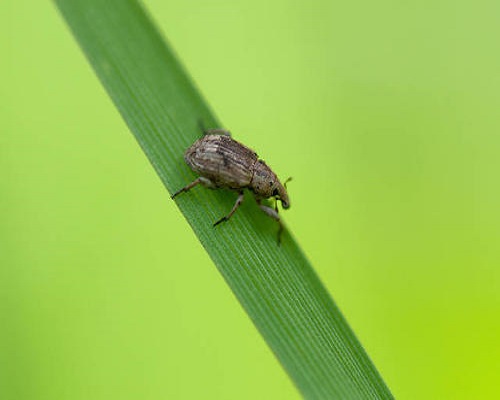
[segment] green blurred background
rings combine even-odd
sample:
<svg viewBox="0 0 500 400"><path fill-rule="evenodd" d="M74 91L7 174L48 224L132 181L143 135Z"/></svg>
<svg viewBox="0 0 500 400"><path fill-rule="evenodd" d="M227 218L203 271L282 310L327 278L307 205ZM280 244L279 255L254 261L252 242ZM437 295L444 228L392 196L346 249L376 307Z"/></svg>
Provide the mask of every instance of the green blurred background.
<svg viewBox="0 0 500 400"><path fill-rule="evenodd" d="M289 188L293 205L284 217L397 399L482 399L498 397L500 319L500 113L500 4L492 1L375 2L289 1L148 1L144 3L227 129L265 158L282 177L294 176ZM0 4L0 395L1 399L299 399L298 393L206 255L104 91L51 2L3 0Z"/></svg>

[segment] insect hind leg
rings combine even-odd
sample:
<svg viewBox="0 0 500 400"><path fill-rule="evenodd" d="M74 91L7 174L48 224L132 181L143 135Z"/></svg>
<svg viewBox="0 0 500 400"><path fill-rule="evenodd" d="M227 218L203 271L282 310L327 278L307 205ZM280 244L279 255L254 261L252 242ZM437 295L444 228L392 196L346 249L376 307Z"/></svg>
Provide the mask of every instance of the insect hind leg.
<svg viewBox="0 0 500 400"><path fill-rule="evenodd" d="M199 184L200 184L208 188L216 188L216 185L210 180L204 177L199 177L189 184L176 192L171 196L171 199L173 199L180 194L184 192L187 192L194 187Z"/></svg>
<svg viewBox="0 0 500 400"><path fill-rule="evenodd" d="M227 130L222 128L206 128L202 120L200 119L199 118L198 123L200 129L203 133L203 135L223 135L231 137L231 133Z"/></svg>
<svg viewBox="0 0 500 400"><path fill-rule="evenodd" d="M231 132L222 128L209 128L211 129L206 129L203 131L204 135L222 135L231 137Z"/></svg>

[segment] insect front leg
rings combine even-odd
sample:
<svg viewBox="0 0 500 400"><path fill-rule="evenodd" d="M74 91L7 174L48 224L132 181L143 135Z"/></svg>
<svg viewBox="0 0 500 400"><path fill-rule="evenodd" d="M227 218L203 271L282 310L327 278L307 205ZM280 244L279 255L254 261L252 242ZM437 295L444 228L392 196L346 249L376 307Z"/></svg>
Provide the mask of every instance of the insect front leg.
<svg viewBox="0 0 500 400"><path fill-rule="evenodd" d="M277 221L279 225L278 236L278 245L282 244L281 243L281 236L283 229L283 225L280 219L280 217L278 213L277 203L275 203L275 207L274 209L261 203L261 199L256 199L258 205L262 211L270 217Z"/></svg>
<svg viewBox="0 0 500 400"><path fill-rule="evenodd" d="M208 179L204 177L199 177L189 184L183 188L179 190L171 196L171 199L175 199L174 198L181 193L189 191L191 189L197 185L200 184L208 188L216 188L215 184L211 181Z"/></svg>
<svg viewBox="0 0 500 400"><path fill-rule="evenodd" d="M213 225L214 227L223 222L229 220L231 216L232 216L243 201L244 197L244 193L245 192L241 191L233 207L229 213L229 214L223 217L219 220L214 223Z"/></svg>

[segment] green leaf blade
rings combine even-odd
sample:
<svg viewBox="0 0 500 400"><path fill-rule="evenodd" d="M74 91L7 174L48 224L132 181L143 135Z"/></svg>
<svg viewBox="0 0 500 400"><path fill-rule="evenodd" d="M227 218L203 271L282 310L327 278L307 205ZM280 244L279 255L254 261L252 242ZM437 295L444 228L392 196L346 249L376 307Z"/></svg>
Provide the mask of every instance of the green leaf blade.
<svg viewBox="0 0 500 400"><path fill-rule="evenodd" d="M390 392L326 290L291 235L285 230L280 248L276 243L276 225L264 216L257 207L245 204L231 221L214 229L211 224L229 210L235 197L226 191L194 190L179 197L176 202L202 244L260 332L303 395L309 399L352 398L380 399L392 398ZM182 156L186 148L200 136L198 121L202 120L207 127L219 126L216 119L140 5L134 1L56 0L57 5L102 83L170 193L174 192L194 179L194 175L185 164Z"/></svg>

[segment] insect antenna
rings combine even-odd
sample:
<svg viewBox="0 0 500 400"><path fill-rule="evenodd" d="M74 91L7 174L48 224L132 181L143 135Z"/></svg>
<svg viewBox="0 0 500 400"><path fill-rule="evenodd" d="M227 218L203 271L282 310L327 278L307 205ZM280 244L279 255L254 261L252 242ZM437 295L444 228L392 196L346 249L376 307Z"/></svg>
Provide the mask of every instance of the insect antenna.
<svg viewBox="0 0 500 400"><path fill-rule="evenodd" d="M287 183L289 182L293 179L292 177L288 177L285 181L283 185L285 188L286 190L287 188Z"/></svg>

